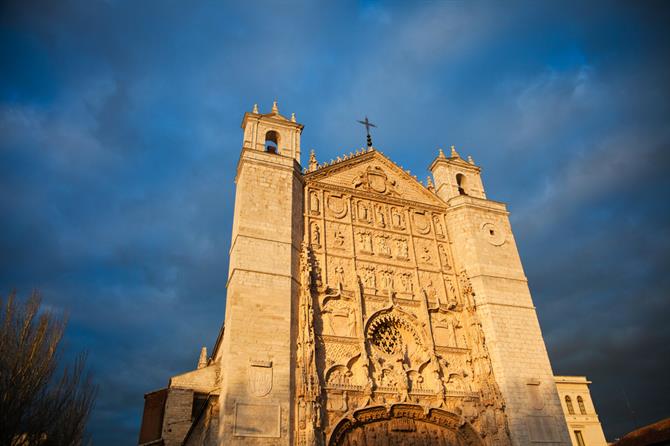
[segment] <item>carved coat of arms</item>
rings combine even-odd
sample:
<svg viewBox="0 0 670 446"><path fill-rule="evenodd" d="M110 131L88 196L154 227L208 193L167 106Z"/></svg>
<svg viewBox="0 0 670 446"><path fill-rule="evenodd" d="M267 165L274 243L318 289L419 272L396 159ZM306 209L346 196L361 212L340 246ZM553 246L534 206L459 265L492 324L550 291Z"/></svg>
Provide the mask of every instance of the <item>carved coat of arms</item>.
<svg viewBox="0 0 670 446"><path fill-rule="evenodd" d="M366 170L353 180L354 188L358 188L379 193L397 196L398 194L396 187L397 186L395 181L389 179L388 177L381 167L377 166L368 166Z"/></svg>
<svg viewBox="0 0 670 446"><path fill-rule="evenodd" d="M273 382L273 374L272 361L267 361L251 360L249 367L249 389L252 395L259 397L269 394L272 388Z"/></svg>

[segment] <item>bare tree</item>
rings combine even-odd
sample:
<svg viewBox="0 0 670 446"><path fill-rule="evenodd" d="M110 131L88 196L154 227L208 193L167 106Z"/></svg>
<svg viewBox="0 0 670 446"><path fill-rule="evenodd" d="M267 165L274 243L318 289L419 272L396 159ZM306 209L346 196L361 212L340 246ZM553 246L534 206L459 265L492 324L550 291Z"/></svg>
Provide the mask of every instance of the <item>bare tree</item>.
<svg viewBox="0 0 670 446"><path fill-rule="evenodd" d="M86 355L79 355L71 366L59 367L60 354L59 349L66 324L65 320L41 309L41 299L35 291L25 303L17 302L16 295L13 291L4 302L0 296L0 446L42 446L81 445L88 440L84 429L95 399L97 390L85 368Z"/></svg>

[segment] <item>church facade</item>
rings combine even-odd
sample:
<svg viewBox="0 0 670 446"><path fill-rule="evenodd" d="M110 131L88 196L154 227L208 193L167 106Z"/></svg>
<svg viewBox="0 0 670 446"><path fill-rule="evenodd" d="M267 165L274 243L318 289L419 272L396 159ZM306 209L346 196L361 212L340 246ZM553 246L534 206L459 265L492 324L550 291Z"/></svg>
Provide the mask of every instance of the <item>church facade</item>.
<svg viewBox="0 0 670 446"><path fill-rule="evenodd" d="M504 204L487 198L481 178L481 169L452 149L449 157L440 151L429 167L432 177L424 185L372 146L320 165L312 152L306 169L301 166L301 124L280 114L275 103L270 113L261 114L256 107L242 119L243 141L236 177L236 192L224 323L210 358L204 350L196 370L171 378L168 388L147 394L139 444L190 445L429 445L571 445L570 439L545 345Z"/></svg>

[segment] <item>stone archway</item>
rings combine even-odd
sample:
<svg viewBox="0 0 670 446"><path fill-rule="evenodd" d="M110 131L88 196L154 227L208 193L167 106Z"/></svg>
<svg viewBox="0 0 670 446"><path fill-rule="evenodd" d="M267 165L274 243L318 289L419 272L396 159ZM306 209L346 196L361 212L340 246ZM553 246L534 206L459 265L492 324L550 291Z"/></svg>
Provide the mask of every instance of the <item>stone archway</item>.
<svg viewBox="0 0 670 446"><path fill-rule="evenodd" d="M342 419L335 427L328 442L328 446L364 446L409 445L426 446L431 445L454 446L480 446L484 444L471 425L459 416L441 409L433 408L427 410L423 407L411 404L395 404L390 407L382 406L374 406L354 411L351 415Z"/></svg>

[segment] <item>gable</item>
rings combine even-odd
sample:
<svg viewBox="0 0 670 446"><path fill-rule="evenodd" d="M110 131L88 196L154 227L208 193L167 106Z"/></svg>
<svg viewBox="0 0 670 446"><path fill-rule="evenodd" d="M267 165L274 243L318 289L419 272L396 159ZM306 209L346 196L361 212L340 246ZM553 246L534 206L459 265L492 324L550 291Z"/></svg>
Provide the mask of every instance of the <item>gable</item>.
<svg viewBox="0 0 670 446"><path fill-rule="evenodd" d="M372 150L353 157L321 168L313 172L308 173L305 177L308 182L317 182L357 191L379 195L385 197L400 198L406 200L418 202L435 206L444 206L445 204L442 200L394 163L376 150Z"/></svg>

